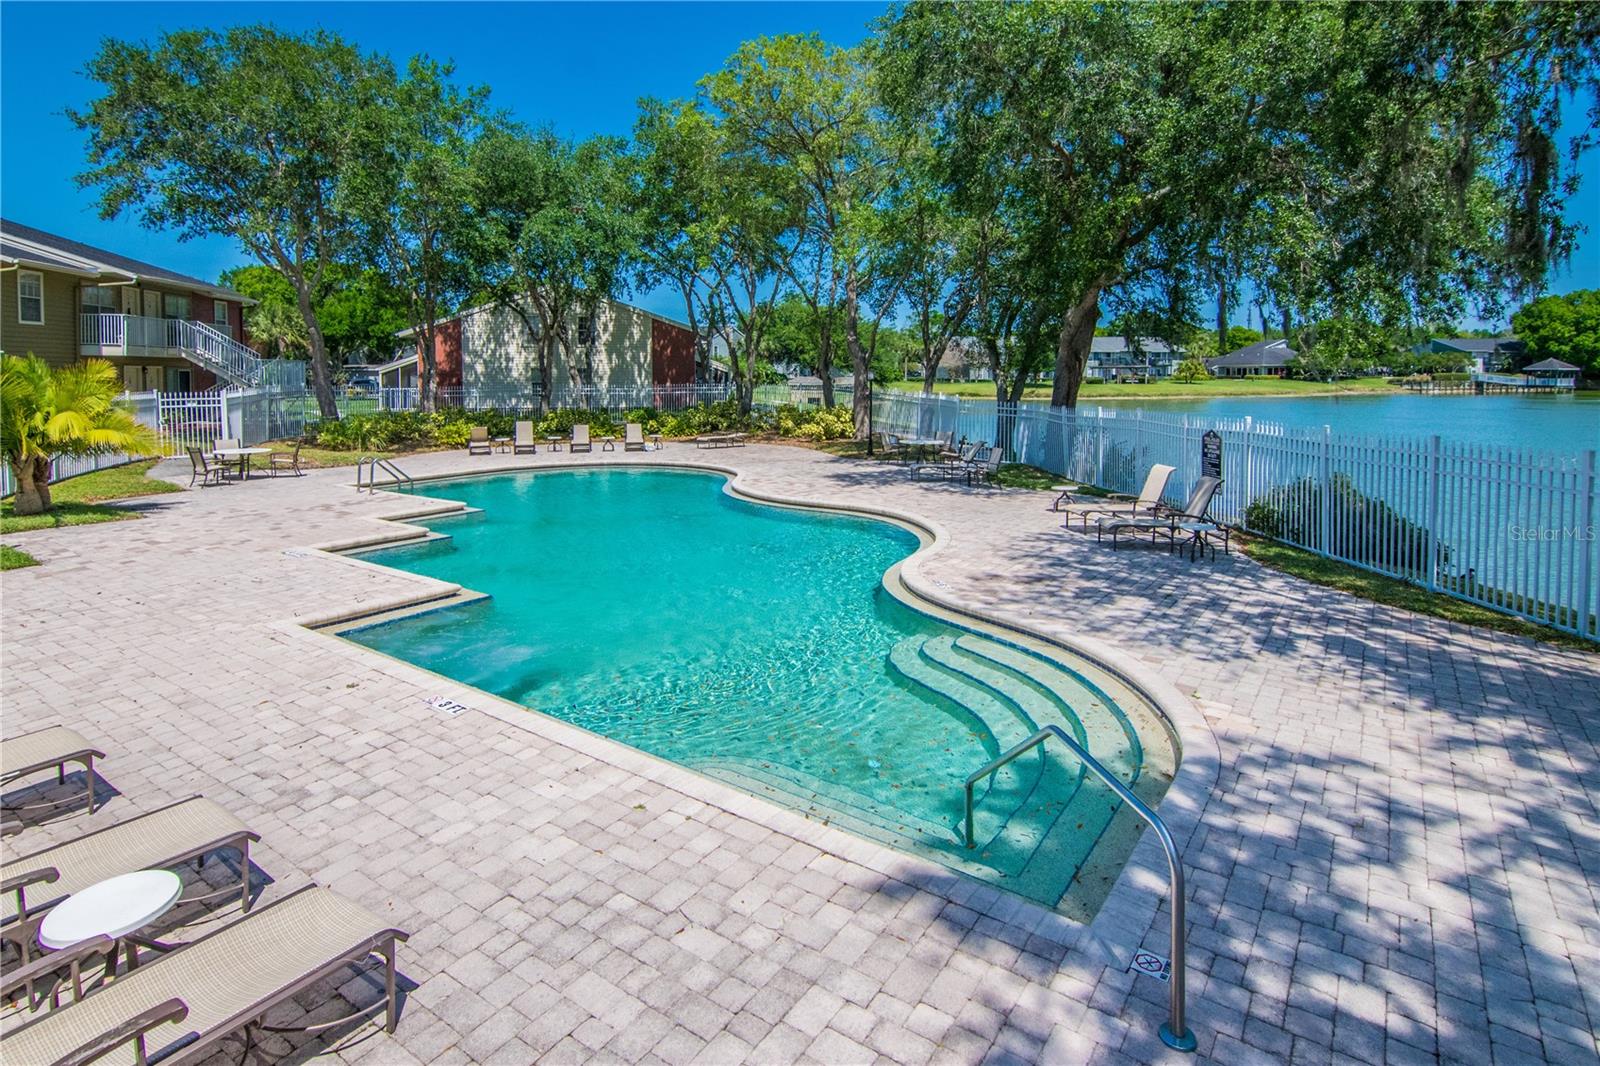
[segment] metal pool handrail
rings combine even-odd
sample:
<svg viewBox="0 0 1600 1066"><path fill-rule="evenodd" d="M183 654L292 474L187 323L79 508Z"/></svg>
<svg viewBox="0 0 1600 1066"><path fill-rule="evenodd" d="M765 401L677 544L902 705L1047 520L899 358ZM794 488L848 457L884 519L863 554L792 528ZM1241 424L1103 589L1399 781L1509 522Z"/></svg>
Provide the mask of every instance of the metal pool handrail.
<svg viewBox="0 0 1600 1066"><path fill-rule="evenodd" d="M376 473L380 467L393 478L396 483L403 482L409 489L414 490L415 486L414 480L396 465L390 461L381 457L363 456L358 462L358 474L357 485L358 491L363 487L362 472L365 468L368 473L365 485L372 493L376 491Z"/></svg>
<svg viewBox="0 0 1600 1066"><path fill-rule="evenodd" d="M967 848L974 848L974 785L1053 735L1064 744L1092 771L1152 827L1163 848L1168 862L1171 900L1171 963L1169 1020L1160 1027L1159 1036L1164 1044L1179 1051L1192 1052L1197 1048L1197 1039L1185 1023L1185 896L1181 861L1170 832L1157 814L1071 736L1058 726L1047 724L1030 737L993 760L967 778L965 784L965 832Z"/></svg>

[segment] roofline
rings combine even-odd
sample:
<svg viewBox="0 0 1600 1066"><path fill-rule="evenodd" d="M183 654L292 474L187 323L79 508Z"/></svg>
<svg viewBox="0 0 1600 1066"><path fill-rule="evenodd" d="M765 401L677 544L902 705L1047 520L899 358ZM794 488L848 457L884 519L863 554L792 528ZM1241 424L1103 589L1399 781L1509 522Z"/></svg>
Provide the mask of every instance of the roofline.
<svg viewBox="0 0 1600 1066"><path fill-rule="evenodd" d="M41 242L7 232L3 234L6 243L80 265L79 269L41 261L26 260L16 256L6 255L0 257L19 266L25 263L31 268L98 280L107 276L125 279L124 284L145 281L155 284L182 287L253 306L260 302L237 291L199 281L182 281L143 275L75 253L56 249Z"/></svg>

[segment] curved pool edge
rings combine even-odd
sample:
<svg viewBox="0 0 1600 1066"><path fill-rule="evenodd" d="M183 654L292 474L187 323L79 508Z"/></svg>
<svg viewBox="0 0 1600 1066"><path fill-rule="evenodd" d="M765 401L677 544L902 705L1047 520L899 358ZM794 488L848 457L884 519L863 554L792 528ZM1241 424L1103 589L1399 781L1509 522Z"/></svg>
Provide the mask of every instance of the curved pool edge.
<svg viewBox="0 0 1600 1066"><path fill-rule="evenodd" d="M938 521L882 506L844 506L775 494L741 485L741 472L715 467L730 474L729 492L761 503L886 519L920 533L924 542L898 565L900 583L913 599L947 612L1014 632L1081 657L1112 674L1149 701L1170 724L1179 746L1176 772L1156 811L1173 837L1181 856L1193 837L1220 772L1220 747L1214 732L1197 705L1178 688L1134 656L1096 638L1080 634L1048 634L998 613L986 611L936 588L938 582L923 572L931 556L954 539ZM1143 832L1094 919L1086 927L1087 940L1079 948L1091 950L1106 963L1125 966L1151 927L1167 894L1168 874L1166 856L1153 833Z"/></svg>
<svg viewBox="0 0 1600 1066"><path fill-rule="evenodd" d="M1182 854L1192 838L1219 773L1220 749L1214 733L1198 707L1180 690L1134 656L1096 638L1076 633L1044 633L1023 621L977 607L938 589L938 582L923 572L931 557L954 540L938 520L887 506L840 503L778 493L746 484L746 472L721 463L672 460L629 463L583 460L551 468L503 465L416 478L417 485L508 474L533 474L579 470L670 470L723 475L727 494L759 504L884 520L916 533L920 545L897 564L903 589L937 615L944 612L1009 631L1080 656L1129 685L1166 719L1179 746L1176 772L1157 809ZM557 727L564 741L592 754L592 743L604 744L613 763L620 752L651 766L650 778L672 777L673 786L736 814L751 816L749 804L756 804L762 819L777 811L787 825L784 831L812 845L961 904L977 907L980 893L1008 899L1014 914L1035 912L1039 930L1055 929L1052 939L1086 950L1104 964L1126 966L1151 929L1167 892L1167 862L1155 835L1144 831L1094 919L1086 925L1051 908L964 875L934 861L888 847L722 783L674 763L535 710L538 722ZM426 583L430 588L413 599L419 612L439 603L444 585L451 594L471 591L358 558L353 554L417 541L431 531L407 522L467 513L465 504L433 497L434 506L368 519L399 526L393 536L375 536L309 548L352 565L376 568ZM453 680L449 682L493 704L493 717L514 724L531 709ZM371 607L293 622L307 629L325 629L377 613ZM444 676L368 648L364 651L446 682ZM383 613L405 611L405 603L385 602ZM385 490L386 495L410 501L414 498Z"/></svg>

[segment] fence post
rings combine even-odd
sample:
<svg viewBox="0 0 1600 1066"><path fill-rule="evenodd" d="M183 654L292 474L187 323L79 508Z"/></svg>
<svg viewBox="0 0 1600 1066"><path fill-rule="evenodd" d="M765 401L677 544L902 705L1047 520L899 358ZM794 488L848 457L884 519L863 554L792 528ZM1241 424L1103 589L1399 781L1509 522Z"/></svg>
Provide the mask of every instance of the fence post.
<svg viewBox="0 0 1600 1066"><path fill-rule="evenodd" d="M1579 615L1573 628L1579 634L1593 638L1600 635L1600 596L1595 587L1600 576L1593 573L1592 566L1600 544L1600 529L1595 528L1600 516L1597 512L1596 501L1600 486L1597 482L1597 450L1589 449L1583 455L1583 524L1575 533L1577 541L1582 547L1579 566L1579 597L1576 605Z"/></svg>
<svg viewBox="0 0 1600 1066"><path fill-rule="evenodd" d="M1439 475L1441 439L1437 434L1430 437L1429 444L1427 516L1427 569L1426 588L1430 591L1437 591L1437 575L1439 570L1437 525L1439 517Z"/></svg>
<svg viewBox="0 0 1600 1066"><path fill-rule="evenodd" d="M218 437L230 437L228 401L228 391L224 389L218 393L219 401L219 417L218 422L219 428Z"/></svg>
<svg viewBox="0 0 1600 1066"><path fill-rule="evenodd" d="M1321 443L1320 464L1319 553L1325 556L1331 556L1331 513L1332 509L1331 488L1331 426L1325 424Z"/></svg>

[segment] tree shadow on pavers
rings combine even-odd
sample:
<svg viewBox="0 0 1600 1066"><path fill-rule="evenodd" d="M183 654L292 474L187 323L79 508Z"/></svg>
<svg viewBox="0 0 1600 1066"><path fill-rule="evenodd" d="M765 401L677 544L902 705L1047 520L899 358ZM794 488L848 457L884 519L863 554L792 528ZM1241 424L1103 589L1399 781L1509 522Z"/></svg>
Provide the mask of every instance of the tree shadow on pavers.
<svg viewBox="0 0 1600 1066"><path fill-rule="evenodd" d="M80 769L66 774L59 780L53 777L6 792L0 808L3 812L7 835L87 813L89 808L89 788L88 771ZM122 795L118 789L96 772L93 779L94 810L98 814L107 802ZM99 821L85 819L82 831L86 833L101 827ZM11 841L8 850L15 852L17 841Z"/></svg>

